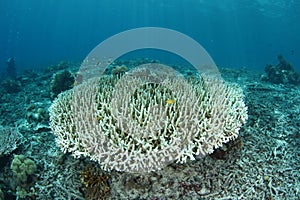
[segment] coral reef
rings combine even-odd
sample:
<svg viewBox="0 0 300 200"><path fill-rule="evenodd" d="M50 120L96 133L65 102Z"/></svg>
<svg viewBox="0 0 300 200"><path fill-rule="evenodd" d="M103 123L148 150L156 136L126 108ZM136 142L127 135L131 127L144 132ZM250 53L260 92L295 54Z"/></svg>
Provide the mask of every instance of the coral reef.
<svg viewBox="0 0 300 200"><path fill-rule="evenodd" d="M60 71L63 70L69 69L72 65L73 64L67 61L60 61L59 63L52 65L46 68L46 72Z"/></svg>
<svg viewBox="0 0 300 200"><path fill-rule="evenodd" d="M58 144L64 152L71 152L75 157L86 156L100 163L104 170L133 171L154 171L160 169L173 162L185 163L189 159L193 160L197 157L202 157L213 152L216 148L233 139L237 138L239 129L245 122L247 118L247 109L243 101L242 91L237 85L226 83L218 79L200 77L192 83L187 82L184 78L179 78L175 75L171 78L162 73L159 65L150 65L156 69L150 72L148 68L140 68L131 72L131 75L127 74L120 78L103 76L100 80L92 80L78 86L71 90L59 95L50 108L50 125L55 136ZM169 104L167 100L174 100L176 103ZM158 84L153 82L159 79L163 81ZM147 74L148 82L142 79Z"/></svg>
<svg viewBox="0 0 300 200"><path fill-rule="evenodd" d="M120 73L122 76L125 72L129 71L134 68L140 66L144 64L155 63L160 63L158 62L160 61L147 58L140 58L136 59L130 60L119 59L115 60L107 66L103 73L106 75L116 75Z"/></svg>
<svg viewBox="0 0 300 200"><path fill-rule="evenodd" d="M4 194L1 188L0 189L0 200L4 200Z"/></svg>
<svg viewBox="0 0 300 200"><path fill-rule="evenodd" d="M16 182L21 183L26 183L28 179L28 177L34 173L36 166L33 160L30 159L25 157L24 155L14 155L14 158L11 164L11 168L13 172Z"/></svg>
<svg viewBox="0 0 300 200"><path fill-rule="evenodd" d="M16 149L17 149L20 144L24 141L24 139L23 135L19 133L18 129L14 127L6 127L0 126L0 157L4 155L8 155Z"/></svg>
<svg viewBox="0 0 300 200"><path fill-rule="evenodd" d="M30 123L35 123L36 126L38 123L42 123L47 124L47 123L49 119L49 114L42 104L38 103L33 103L29 104L26 110L27 111L26 116L27 121Z"/></svg>
<svg viewBox="0 0 300 200"><path fill-rule="evenodd" d="M40 172L37 179L35 186L36 195L37 195L36 199L40 200L49 199L59 199L74 200L72 199L81 200L85 200L82 189L84 186L80 178L80 173L84 168L83 164L79 160L75 160L71 157L67 157L58 152L53 142L51 146L50 144L48 148L52 150L47 152L47 156L41 161L43 168Z"/></svg>
<svg viewBox="0 0 300 200"><path fill-rule="evenodd" d="M226 148L225 156L220 159L215 157L213 154L195 162L188 162L184 165L173 164L160 171L141 175L138 178L135 174L112 173L111 190L114 199L208 199L291 199L295 200L299 199L299 182L300 178L299 167L299 145L300 139L295 137L298 132L300 120L300 109L299 89L293 87L281 85L273 85L267 84L258 80L258 74L247 72L244 75L237 70L232 69L224 74L230 80L234 80L230 73L237 73L241 74L240 84L245 86L246 94L246 101L248 106L249 118L247 124L242 128L239 137L243 140L242 145L239 139L235 140L233 145Z"/></svg>
<svg viewBox="0 0 300 200"><path fill-rule="evenodd" d="M122 66L116 66L113 68L111 73L113 74L111 75L119 76L124 75L127 70L128 72L128 68L124 65L120 65Z"/></svg>
<svg viewBox="0 0 300 200"><path fill-rule="evenodd" d="M16 93L20 92L22 88L20 82L16 80L10 79L6 79L1 82L1 87L3 88L5 92L10 93Z"/></svg>
<svg viewBox="0 0 300 200"><path fill-rule="evenodd" d="M36 165L34 161L28 158L23 155L14 155L14 159L12 161L11 165L11 169L13 173L14 181L13 185L17 186L16 187L16 193L17 199L22 198L20 199L24 199L28 197L34 196L34 193L29 190L33 190L32 186L34 185L33 175L36 169Z"/></svg>
<svg viewBox="0 0 300 200"><path fill-rule="evenodd" d="M277 57L279 62L280 63L275 66L274 66L271 64L266 65L265 70L265 71L267 74L267 76L264 75L260 78L262 78L262 80L277 84L292 84L299 85L300 83L300 74L294 71L293 66L285 60L283 56L282 55L278 55L278 57Z"/></svg>
<svg viewBox="0 0 300 200"><path fill-rule="evenodd" d="M52 80L50 84L50 89L51 97L54 98L60 93L64 91L72 88L75 81L75 79L71 72L67 71L68 70L65 70L58 72L54 74Z"/></svg>
<svg viewBox="0 0 300 200"><path fill-rule="evenodd" d="M104 173L109 177L110 194L106 199L116 199L120 200L137 199L161 200L168 199L201 199L205 200L216 199L222 200L237 199L280 199L299 200L300 177L299 168L300 156L299 152L300 138L299 130L300 124L300 88L289 84L271 84L260 80L260 74L244 69L232 69L228 68L220 70L224 79L229 82L235 82L243 88L248 109L248 119L246 124L241 128L237 139L223 145L208 156L184 163L172 163L161 170L149 173L128 173L113 171ZM12 152L0 157L0 198L7 200L15 199L38 200L52 199L71 200L86 200L85 187L81 180L83 172L91 165L96 168L98 164L87 159L75 159L69 154L63 154L55 142L55 138L50 129L38 128L39 124L47 126L47 120L38 121L27 117L27 112L34 114L40 109L47 111L51 103L49 95L49 86L53 73L59 70L53 68L48 71L22 72L19 77L22 77L22 90L17 93L4 93L0 97L0 124L5 127L16 127L23 136L21 144ZM22 155L33 160L37 168L27 181L28 188L16 185L15 179L11 169L12 153ZM117 66L124 64L130 69L139 62L132 61L117 62ZM178 103L174 96L169 96L164 105L170 106ZM77 71L79 66L72 65L69 69L72 73ZM102 172L100 168L95 169L101 176ZM152 84L151 90L158 85ZM137 91L136 95L143 95ZM98 118L98 122L102 119Z"/></svg>
<svg viewBox="0 0 300 200"><path fill-rule="evenodd" d="M106 199L110 196L109 175L104 173L103 171L98 168L98 166L93 166L91 165L87 167L81 172L81 179L85 187L84 190L85 197L87 200L91 200L98 199L96 200Z"/></svg>

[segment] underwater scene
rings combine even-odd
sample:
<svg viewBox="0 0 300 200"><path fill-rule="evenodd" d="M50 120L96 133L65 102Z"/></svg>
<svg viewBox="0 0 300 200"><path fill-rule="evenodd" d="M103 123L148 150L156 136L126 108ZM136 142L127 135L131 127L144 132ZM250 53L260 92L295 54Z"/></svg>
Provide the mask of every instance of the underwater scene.
<svg viewBox="0 0 300 200"><path fill-rule="evenodd" d="M45 1L23 0L0 0L0 7L0 200L146 200L192 199L217 200L300 200L300 2L295 0L127 0L51 0Z"/></svg>

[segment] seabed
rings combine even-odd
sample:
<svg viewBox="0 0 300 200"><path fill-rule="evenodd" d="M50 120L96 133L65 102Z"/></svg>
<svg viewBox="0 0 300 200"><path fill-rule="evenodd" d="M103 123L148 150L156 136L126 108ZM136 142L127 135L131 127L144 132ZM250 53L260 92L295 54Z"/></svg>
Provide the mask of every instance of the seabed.
<svg viewBox="0 0 300 200"><path fill-rule="evenodd" d="M159 171L146 174L134 174L118 172L102 172L97 164L87 159L76 159L68 154L63 154L55 143L55 139L49 127L47 113L52 101L49 92L52 75L60 70L69 70L75 73L78 69L78 65L74 64L52 66L42 71L27 71L21 74L17 81L21 84L21 90L16 93L5 93L1 87L0 110L1 115L0 124L4 126L17 127L23 138L17 149L7 155L0 156L0 187L5 199L72 199L150 199L154 200L173 199L215 199L219 200L264 199L268 200L283 199L300 199L300 152L299 148L300 138L300 86L276 84L260 81L261 73L249 71L244 68L238 69L220 68L221 75L226 81L238 83L244 90L246 104L248 108L249 119L240 132L239 138L218 150L214 154L183 164L172 164ZM36 165L35 173L29 176L26 183L20 184L16 183L11 168L11 163L14 157L13 155L24 155L34 161ZM100 178L93 182L83 178L92 171L93 175ZM23 187L25 193L23 197L16 191L17 186ZM46 115L39 118L37 114Z"/></svg>

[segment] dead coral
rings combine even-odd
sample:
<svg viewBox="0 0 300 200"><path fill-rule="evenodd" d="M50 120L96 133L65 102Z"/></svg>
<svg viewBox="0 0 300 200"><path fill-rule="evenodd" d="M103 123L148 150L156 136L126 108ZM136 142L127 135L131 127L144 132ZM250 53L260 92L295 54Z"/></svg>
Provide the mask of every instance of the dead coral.
<svg viewBox="0 0 300 200"><path fill-rule="evenodd" d="M110 183L109 185L110 176L98 168L91 165L90 165L84 169L81 173L81 180L85 187L84 190L85 198L89 200L96 200L107 199L110 195Z"/></svg>
<svg viewBox="0 0 300 200"><path fill-rule="evenodd" d="M24 140L24 139L23 135L19 133L18 129L14 127L6 127L0 126L0 156L4 155L8 155L13 151L18 148L18 147Z"/></svg>
<svg viewBox="0 0 300 200"><path fill-rule="evenodd" d="M79 172L83 167L81 162L70 157L62 158L57 151L53 152L54 149L50 149L46 157L40 163L43 167L43 171L39 172L38 177L39 180L36 182L35 187L37 197L35 198L38 200L52 199L75 200L73 199L80 200L85 200L82 193L81 189L83 186L80 180L80 176ZM61 160L56 160L59 158Z"/></svg>

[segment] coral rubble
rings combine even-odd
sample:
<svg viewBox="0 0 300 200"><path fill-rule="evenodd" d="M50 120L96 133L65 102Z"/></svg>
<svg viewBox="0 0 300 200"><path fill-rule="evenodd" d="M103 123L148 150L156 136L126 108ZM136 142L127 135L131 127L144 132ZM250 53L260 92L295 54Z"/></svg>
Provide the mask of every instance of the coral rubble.
<svg viewBox="0 0 300 200"><path fill-rule="evenodd" d="M244 101L248 108L248 121L241 129L237 139L214 150L215 154L191 161L188 158L186 163L173 163L158 171L147 173L131 173L112 171L103 173L98 164L88 159L75 159L69 154L63 154L55 142L55 138L49 128L38 128L48 126L48 108L51 104L49 87L53 73L63 69L73 72L78 70L75 65L62 65L57 68L53 68L41 72L27 73L20 74L22 86L22 90L17 93L4 93L0 97L0 108L1 118L0 123L2 128L17 129L20 133L11 138L9 143L6 139L10 132L0 134L7 148L0 157L0 199L8 200L13 199L43 200L48 199L74 199L83 200L88 198L85 182L96 183L104 183L105 187L109 186L109 192L105 198L125 200L130 199L201 199L205 200L216 199L280 199L299 200L300 176L299 169L300 155L299 151L300 137L299 131L300 121L300 88L289 84L272 84L259 80L259 74L245 69L221 69L222 76L226 81L238 83L243 89L245 96ZM27 176L27 183L18 182L11 168L13 158L23 154L25 159L30 158L36 166L34 173ZM179 102L172 95L164 99L164 106L173 107ZM130 69L138 63L133 60L118 63L119 66L124 64ZM149 84L147 92L157 88L157 84ZM134 94L143 97L142 88ZM95 121L101 122L101 118L99 114ZM22 137L20 141L13 139L19 136ZM32 117L37 114L41 114L41 117ZM165 90L173 94L174 90ZM82 183L83 175L87 178ZM88 169L91 164L94 169Z"/></svg>

